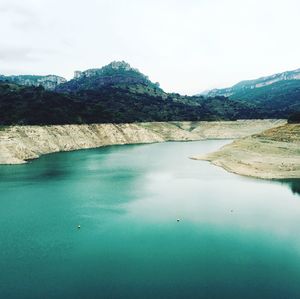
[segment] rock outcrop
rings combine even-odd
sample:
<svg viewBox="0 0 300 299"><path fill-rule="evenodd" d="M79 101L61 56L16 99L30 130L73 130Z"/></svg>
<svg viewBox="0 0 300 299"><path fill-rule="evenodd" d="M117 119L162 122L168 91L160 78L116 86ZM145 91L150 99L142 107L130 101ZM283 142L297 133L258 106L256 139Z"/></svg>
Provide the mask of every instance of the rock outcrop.
<svg viewBox="0 0 300 299"><path fill-rule="evenodd" d="M82 90L96 90L103 87L108 86L117 86L124 85L128 87L132 85L140 85L147 86L152 88L159 89L159 85L150 81L148 77L143 74L136 68L132 68L129 64L124 61L114 61L109 64L101 68L90 69L83 71L75 71L73 79L57 87L57 92L76 92Z"/></svg>
<svg viewBox="0 0 300 299"><path fill-rule="evenodd" d="M49 90L53 90L59 85L67 82L68 81L64 78L59 76L53 75L40 76L34 75L23 75L9 76L5 76L1 75L0 77L0 81L8 81L8 82L26 86L42 86L46 89Z"/></svg>

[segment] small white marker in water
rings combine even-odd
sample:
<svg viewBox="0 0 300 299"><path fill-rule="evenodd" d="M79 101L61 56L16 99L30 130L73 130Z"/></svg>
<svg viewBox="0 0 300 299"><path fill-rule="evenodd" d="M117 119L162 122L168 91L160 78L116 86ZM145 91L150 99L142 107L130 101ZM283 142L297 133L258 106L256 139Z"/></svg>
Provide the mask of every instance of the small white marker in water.
<svg viewBox="0 0 300 299"><path fill-rule="evenodd" d="M179 220L181 219L177 218L177 222L181 221Z"/></svg>
<svg viewBox="0 0 300 299"><path fill-rule="evenodd" d="M76 227L79 229L82 227L79 225Z"/></svg>

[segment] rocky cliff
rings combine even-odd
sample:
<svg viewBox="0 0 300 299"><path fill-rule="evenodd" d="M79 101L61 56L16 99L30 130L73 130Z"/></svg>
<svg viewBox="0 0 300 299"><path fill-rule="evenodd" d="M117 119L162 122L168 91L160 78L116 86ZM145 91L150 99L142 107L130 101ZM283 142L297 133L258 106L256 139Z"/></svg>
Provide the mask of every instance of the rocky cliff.
<svg viewBox="0 0 300 299"><path fill-rule="evenodd" d="M25 75L9 76L5 76L1 75L0 77L0 81L7 81L11 83L28 86L42 86L46 89L49 90L53 90L60 84L67 82L68 81L64 78L59 76L53 75L42 76L32 75Z"/></svg>
<svg viewBox="0 0 300 299"><path fill-rule="evenodd" d="M275 127L286 122L281 120L246 120L248 121L226 122L176 122L162 123L158 122L148 123L122 124L102 124L80 125L27 126L11 126L0 129L0 164L14 164L25 163L26 160L38 158L40 155L55 152L99 147L108 145L123 144L151 143L155 142L174 141L185 141L200 140L210 138L236 138L242 136L246 136L263 131L265 129Z"/></svg>

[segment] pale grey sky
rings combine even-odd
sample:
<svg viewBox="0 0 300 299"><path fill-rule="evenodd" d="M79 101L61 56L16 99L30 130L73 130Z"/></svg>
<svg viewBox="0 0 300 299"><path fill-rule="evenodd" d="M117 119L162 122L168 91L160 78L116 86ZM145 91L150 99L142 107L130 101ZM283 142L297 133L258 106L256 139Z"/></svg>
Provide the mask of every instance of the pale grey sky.
<svg viewBox="0 0 300 299"><path fill-rule="evenodd" d="M74 70L83 70L102 66L114 60L125 60L155 81L159 81L163 89L186 94L191 94L207 89L231 85L243 79L249 79L293 69L300 68L300 41L299 37L300 21L300 0L294 0L164 0L18 0L0 0L0 74L57 74L71 79Z"/></svg>

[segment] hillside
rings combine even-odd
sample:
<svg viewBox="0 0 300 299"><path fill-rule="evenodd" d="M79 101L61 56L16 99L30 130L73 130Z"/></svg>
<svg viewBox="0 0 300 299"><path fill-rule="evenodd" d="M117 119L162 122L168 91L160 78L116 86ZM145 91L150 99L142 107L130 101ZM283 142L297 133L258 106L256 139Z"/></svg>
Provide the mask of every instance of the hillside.
<svg viewBox="0 0 300 299"><path fill-rule="evenodd" d="M24 125L51 124L111 123L125 123L150 121L209 120L234 120L240 118L257 118L257 113L243 104L235 103L227 99L221 98L199 99L198 104L188 104L175 99L171 96L164 97L146 92L142 93L129 89L118 87L107 87L96 90L81 91L74 94L53 92L45 90L41 87L29 87L12 84L0 83L0 125L9 125L20 124ZM186 97L182 99L187 101Z"/></svg>
<svg viewBox="0 0 300 299"><path fill-rule="evenodd" d="M296 111L300 111L300 80L284 80L262 87L249 90L245 90L237 92L230 97L232 99L237 101L254 104L256 108L271 118L275 117L282 118L287 118L291 114Z"/></svg>
<svg viewBox="0 0 300 299"><path fill-rule="evenodd" d="M239 93L244 92L263 87L268 86L277 82L280 82L294 80L300 80L300 69L299 69L292 71L288 71L281 73L276 74L269 76L267 76L252 80L245 80L240 82L236 84L231 87L220 89L215 89L205 92L206 97L207 96L225 96L229 97L233 96L237 93Z"/></svg>
<svg viewBox="0 0 300 299"><path fill-rule="evenodd" d="M67 82L61 84L57 86L56 91L61 92L76 92L84 90L97 90L108 86L123 87L128 88L133 88L138 91L144 89L155 94L163 94L163 92L160 88L158 83L153 83L143 74L138 70L132 67L127 63L123 61L115 61L101 68L97 69L90 69L82 72L80 71L76 71L73 79Z"/></svg>
<svg viewBox="0 0 300 299"><path fill-rule="evenodd" d="M83 105L80 101L67 95L61 94L46 90L42 87L24 86L0 82L0 125L31 124L41 124L78 123L78 112L82 111Z"/></svg>
<svg viewBox="0 0 300 299"><path fill-rule="evenodd" d="M264 117L274 118L287 118L292 114L300 110L300 69L297 70L260 78L256 80L243 81L229 88L212 90L207 93L207 96L226 96L235 101L253 105Z"/></svg>

